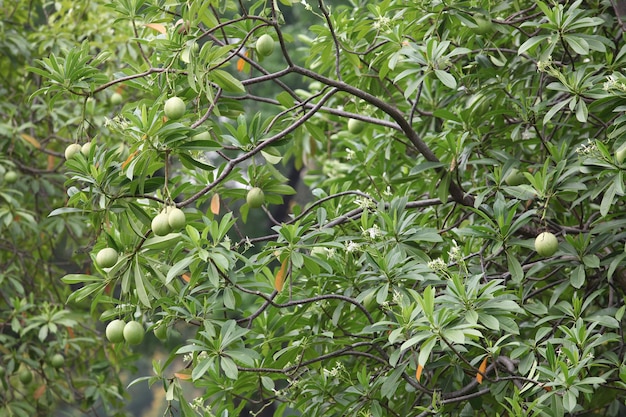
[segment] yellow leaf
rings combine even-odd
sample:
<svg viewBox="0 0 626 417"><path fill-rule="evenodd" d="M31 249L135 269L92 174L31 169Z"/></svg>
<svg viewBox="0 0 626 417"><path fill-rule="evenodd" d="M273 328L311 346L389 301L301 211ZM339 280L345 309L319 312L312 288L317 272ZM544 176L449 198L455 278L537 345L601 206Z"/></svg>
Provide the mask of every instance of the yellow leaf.
<svg viewBox="0 0 626 417"><path fill-rule="evenodd" d="M186 273L181 276L181 277L185 282L189 283L191 278L187 273Z"/></svg>
<svg viewBox="0 0 626 417"><path fill-rule="evenodd" d="M419 383L422 374L423 368L423 366L418 364L416 372L416 379Z"/></svg>
<svg viewBox="0 0 626 417"><path fill-rule="evenodd" d="M130 154L128 158L124 161L122 165L122 169L125 169L126 167L132 160L136 155L138 152L139 151L134 151L134 152Z"/></svg>
<svg viewBox="0 0 626 417"><path fill-rule="evenodd" d="M476 376L476 380L478 384L482 384L486 369L487 365L487 357L485 357L481 363L478 369L478 372Z"/></svg>
<svg viewBox="0 0 626 417"><path fill-rule="evenodd" d="M283 262L280 269L276 275L274 284L275 288L278 292L282 291L284 285L287 267L288 262L288 258L283 261Z"/></svg>
<svg viewBox="0 0 626 417"><path fill-rule="evenodd" d="M220 199L218 194L217 193L212 196L212 197L210 205L210 209L211 211L214 215L218 215L220 211Z"/></svg>
<svg viewBox="0 0 626 417"><path fill-rule="evenodd" d="M176 377L181 380L189 380L192 378L190 373L185 372L181 372L179 373L174 373L175 377Z"/></svg>
<svg viewBox="0 0 626 417"><path fill-rule="evenodd" d="M37 400L45 393L47 386L44 384L42 384L36 389L33 395L34 399Z"/></svg>
<svg viewBox="0 0 626 417"><path fill-rule="evenodd" d="M37 140L33 137L27 134L23 133L21 133L20 136L26 141L35 147L35 148L40 149L41 147L41 145L38 140Z"/></svg>
<svg viewBox="0 0 626 417"><path fill-rule="evenodd" d="M47 157L47 170L52 170L54 167L56 163L56 159L53 155L49 154Z"/></svg>
<svg viewBox="0 0 626 417"><path fill-rule="evenodd" d="M145 26L155 30L162 34L166 34L167 32L167 31L164 25L157 23L147 23L149 24L145 24Z"/></svg>
<svg viewBox="0 0 626 417"><path fill-rule="evenodd" d="M246 65L246 61L242 58L239 58L237 62L237 71L240 72L244 71ZM244 54L245 58L249 56L249 52L245 50Z"/></svg>

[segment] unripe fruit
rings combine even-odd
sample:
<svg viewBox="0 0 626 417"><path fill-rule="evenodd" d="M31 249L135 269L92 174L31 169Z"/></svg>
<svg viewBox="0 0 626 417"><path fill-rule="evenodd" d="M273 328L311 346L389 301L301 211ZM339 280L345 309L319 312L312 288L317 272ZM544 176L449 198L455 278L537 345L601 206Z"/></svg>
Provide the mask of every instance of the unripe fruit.
<svg viewBox="0 0 626 417"><path fill-rule="evenodd" d="M263 57L271 55L274 49L275 42L271 36L267 34L264 34L257 40L256 45L256 49L259 55Z"/></svg>
<svg viewBox="0 0 626 417"><path fill-rule="evenodd" d="M88 157L89 156L92 144L91 142L87 142L81 146L81 153L86 157Z"/></svg>
<svg viewBox="0 0 626 417"><path fill-rule="evenodd" d="M186 217L184 212L181 209L173 207L175 208L170 209L167 214L168 218L168 222L172 230L177 230L183 228L186 224Z"/></svg>
<svg viewBox="0 0 626 417"><path fill-rule="evenodd" d="M558 249L558 241L555 235L549 232L543 232L536 237L535 242L535 249L538 254L543 257L548 257L553 255Z"/></svg>
<svg viewBox="0 0 626 417"><path fill-rule="evenodd" d="M248 191L246 198L247 203L250 208L258 208L262 206L265 202L265 198L264 193L260 187L254 187Z"/></svg>
<svg viewBox="0 0 626 417"><path fill-rule="evenodd" d="M154 329L154 334L157 339L164 341L167 339L167 326L163 323L161 322L160 321Z"/></svg>
<svg viewBox="0 0 626 417"><path fill-rule="evenodd" d="M126 324L122 319L117 319L110 322L107 326L105 331L106 337L110 342L115 343L120 343L124 341L124 329Z"/></svg>
<svg viewBox="0 0 626 417"><path fill-rule="evenodd" d="M192 136L191 139L194 140L210 140L211 138L211 136L209 132L205 130Z"/></svg>
<svg viewBox="0 0 626 417"><path fill-rule="evenodd" d="M151 223L151 227L154 234L158 236L165 236L171 232L171 227L169 223L168 214L164 212L159 214L154 217Z"/></svg>
<svg viewBox="0 0 626 417"><path fill-rule="evenodd" d="M91 97L88 97L86 101L86 110L87 114L92 115L94 114L95 110L96 101L95 98Z"/></svg>
<svg viewBox="0 0 626 417"><path fill-rule="evenodd" d="M4 181L9 184L12 184L16 182L18 178L18 176L16 172L14 171L7 171L4 176Z"/></svg>
<svg viewBox="0 0 626 417"><path fill-rule="evenodd" d="M116 92L112 94L110 98L110 103L113 105L117 105L121 104L123 100L123 96L119 93Z"/></svg>
<svg viewBox="0 0 626 417"><path fill-rule="evenodd" d="M516 186L522 184L526 181L526 179L522 172L521 172L516 169L512 169L505 179L505 183L510 186Z"/></svg>
<svg viewBox="0 0 626 417"><path fill-rule="evenodd" d="M19 372L18 377L21 383L25 385L28 385L33 380L33 376L31 371L26 369Z"/></svg>
<svg viewBox="0 0 626 417"><path fill-rule="evenodd" d="M136 321L129 321L125 326L123 332L124 340L131 345L137 345L141 343L144 339L145 331L142 324Z"/></svg>
<svg viewBox="0 0 626 417"><path fill-rule="evenodd" d="M616 159L619 164L622 164L626 158L626 145L623 145L621 148L616 151L615 156Z"/></svg>
<svg viewBox="0 0 626 417"><path fill-rule="evenodd" d="M55 368L60 368L64 365L65 361L65 359L63 355L59 353L55 353L50 359L50 364Z"/></svg>
<svg viewBox="0 0 626 417"><path fill-rule="evenodd" d="M166 117L171 120L176 120L181 118L185 113L186 107L184 101L178 97L170 97L165 103L164 108L164 112Z"/></svg>
<svg viewBox="0 0 626 417"><path fill-rule="evenodd" d="M105 248L100 250L96 256L96 263L99 267L104 268L109 268L113 266L117 263L118 258L118 254L116 250L112 248Z"/></svg>
<svg viewBox="0 0 626 417"><path fill-rule="evenodd" d="M351 134L357 134L361 133L364 129L365 128L365 124L363 121L355 119L349 119L348 122L348 129Z"/></svg>
<svg viewBox="0 0 626 417"><path fill-rule="evenodd" d="M68 146L67 146L64 153L66 161L70 159L75 155L80 152L82 148L81 145L75 143Z"/></svg>

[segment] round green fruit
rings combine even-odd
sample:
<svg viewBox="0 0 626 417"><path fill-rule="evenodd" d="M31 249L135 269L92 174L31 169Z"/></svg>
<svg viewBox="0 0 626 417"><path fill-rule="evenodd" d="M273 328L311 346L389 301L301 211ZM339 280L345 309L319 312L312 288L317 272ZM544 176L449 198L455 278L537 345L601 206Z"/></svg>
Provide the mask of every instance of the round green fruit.
<svg viewBox="0 0 626 417"><path fill-rule="evenodd" d="M543 257L548 257L554 255L558 248L558 241L555 235L549 232L543 232L536 237L535 242L535 249L538 254Z"/></svg>
<svg viewBox="0 0 626 417"><path fill-rule="evenodd" d="M257 40L256 45L256 49L259 55L263 57L271 55L274 49L275 42L271 36L267 34L264 34Z"/></svg>
<svg viewBox="0 0 626 417"><path fill-rule="evenodd" d="M50 359L50 363L53 367L57 369L62 367L65 363L65 359L63 355L59 353L55 353Z"/></svg>
<svg viewBox="0 0 626 417"><path fill-rule="evenodd" d="M31 371L26 369L23 370L18 373L18 377L19 379L22 384L27 385L31 383L33 379L33 375Z"/></svg>
<svg viewBox="0 0 626 417"><path fill-rule="evenodd" d="M186 223L186 218L185 213L180 209L175 207L170 209L167 214L168 218L168 222L172 230L177 230L185 227Z"/></svg>
<svg viewBox="0 0 626 417"><path fill-rule="evenodd" d="M209 132L205 130L192 136L191 139L194 140L201 141L206 141L211 140L211 136Z"/></svg>
<svg viewBox="0 0 626 417"><path fill-rule="evenodd" d="M154 334L156 338L164 342L167 338L167 327L164 323L160 322L156 324L158 325L154 328Z"/></svg>
<svg viewBox="0 0 626 417"><path fill-rule="evenodd" d="M91 142L87 142L81 146L81 153L86 157L88 157L90 153L92 144Z"/></svg>
<svg viewBox="0 0 626 417"><path fill-rule="evenodd" d="M181 118L185 114L186 108L184 101L178 97L172 97L165 101L164 112L166 117L171 120L177 120Z"/></svg>
<svg viewBox="0 0 626 417"><path fill-rule="evenodd" d="M68 160L72 158L72 157L80 152L82 148L80 144L74 143L66 147L64 154L66 160Z"/></svg>
<svg viewBox="0 0 626 417"><path fill-rule="evenodd" d="M258 208L262 206L265 202L265 198L264 193L261 188L257 187L253 187L253 188L249 190L246 197L246 201L250 208Z"/></svg>
<svg viewBox="0 0 626 417"><path fill-rule="evenodd" d="M7 171L4 176L4 181L9 184L12 184L16 182L18 178L18 174L14 171Z"/></svg>
<svg viewBox="0 0 626 417"><path fill-rule="evenodd" d="M92 115L94 114L95 110L96 101L95 98L91 97L88 97L86 101L86 110L87 114Z"/></svg>
<svg viewBox="0 0 626 417"><path fill-rule="evenodd" d="M124 339L128 344L133 345L137 345L141 343L144 339L145 331L142 324L136 321L130 321L124 326L123 333Z"/></svg>
<svg viewBox="0 0 626 417"><path fill-rule="evenodd" d="M119 93L115 92L111 95L110 99L110 103L113 105L117 105L121 104L123 100L123 96Z"/></svg>
<svg viewBox="0 0 626 417"><path fill-rule="evenodd" d="M166 212L162 212L154 217L151 223L151 227L154 234L158 236L165 236L171 232L171 227L169 223L169 217Z"/></svg>
<svg viewBox="0 0 626 417"><path fill-rule="evenodd" d="M118 258L118 254L116 250L112 248L104 248L97 253L96 258L96 263L99 267L104 268L109 268L113 266L117 263Z"/></svg>
<svg viewBox="0 0 626 417"><path fill-rule="evenodd" d="M117 319L110 322L107 326L105 331L106 337L110 342L115 343L120 343L124 341L124 331L126 323L122 319Z"/></svg>
<svg viewBox="0 0 626 417"><path fill-rule="evenodd" d="M620 164L622 164L626 158L626 145L624 145L618 149L615 154L616 161Z"/></svg>
<svg viewBox="0 0 626 417"><path fill-rule="evenodd" d="M361 133L364 129L365 128L365 124L363 121L355 119L349 119L348 122L348 131L352 134L357 134Z"/></svg>
<svg viewBox="0 0 626 417"><path fill-rule="evenodd" d="M512 169L505 179L505 183L510 186L516 186L522 184L526 181L524 174L516 169Z"/></svg>

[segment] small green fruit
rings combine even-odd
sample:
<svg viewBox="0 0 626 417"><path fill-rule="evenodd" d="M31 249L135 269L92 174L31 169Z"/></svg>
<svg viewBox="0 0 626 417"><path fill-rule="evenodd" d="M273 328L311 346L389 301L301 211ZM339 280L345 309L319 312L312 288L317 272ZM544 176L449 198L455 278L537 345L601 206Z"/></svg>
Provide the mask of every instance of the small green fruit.
<svg viewBox="0 0 626 417"><path fill-rule="evenodd" d="M18 373L18 377L19 379L22 384L27 385L31 383L33 379L33 375L31 371L26 369L23 370Z"/></svg>
<svg viewBox="0 0 626 417"><path fill-rule="evenodd" d="M104 268L109 268L113 266L117 263L118 258L118 254L116 250L112 248L105 248L100 250L96 256L96 263L99 267Z"/></svg>
<svg viewBox="0 0 626 417"><path fill-rule="evenodd" d="M126 324L122 319L117 319L110 322L107 326L105 331L106 337L110 342L115 343L120 343L124 341L124 329Z"/></svg>
<svg viewBox="0 0 626 417"><path fill-rule="evenodd" d="M355 119L349 119L348 122L348 131L352 134L359 134L363 131L365 127L365 123L363 121Z"/></svg>
<svg viewBox="0 0 626 417"><path fill-rule="evenodd" d="M154 234L158 236L165 236L171 232L171 227L169 223L169 217L166 212L162 212L154 217L151 223L151 227Z"/></svg>
<svg viewBox="0 0 626 417"><path fill-rule="evenodd" d="M525 183L526 179L522 172L521 172L514 168L510 172L506 177L505 179L505 183L510 186L516 186Z"/></svg>
<svg viewBox="0 0 626 417"><path fill-rule="evenodd" d="M167 327L164 323L160 322L159 322L154 329L154 334L156 338L162 341L168 340L167 339Z"/></svg>
<svg viewBox="0 0 626 417"><path fill-rule="evenodd" d="M129 321L125 326L123 332L124 340L131 345L137 345L141 343L144 339L145 331L142 324L136 321Z"/></svg>
<svg viewBox="0 0 626 417"><path fill-rule="evenodd" d="M66 161L67 160L68 160L81 151L82 148L80 144L75 143L68 146L67 146L64 153Z"/></svg>
<svg viewBox="0 0 626 417"><path fill-rule="evenodd" d="M624 145L618 149L615 154L616 161L620 164L622 164L626 158L626 145Z"/></svg>
<svg viewBox="0 0 626 417"><path fill-rule="evenodd" d="M16 182L18 178L18 174L14 171L7 171L4 176L4 181L8 184L12 184Z"/></svg>
<svg viewBox="0 0 626 417"><path fill-rule="evenodd" d="M271 55L274 49L275 42L271 36L267 34L264 34L257 40L256 45L256 49L259 55L263 57Z"/></svg>
<svg viewBox="0 0 626 417"><path fill-rule="evenodd" d="M171 120L177 120L181 118L185 113L186 107L184 101L178 97L170 97L165 103L164 108L164 112L166 117Z"/></svg>
<svg viewBox="0 0 626 417"><path fill-rule="evenodd" d="M65 359L63 355L59 353L55 353L50 359L50 363L53 367L57 369L62 367L65 363Z"/></svg>
<svg viewBox="0 0 626 417"><path fill-rule="evenodd" d="M536 237L535 242L535 249L538 254L543 257L548 257L554 255L558 249L558 241L555 235L549 232L543 232Z"/></svg>
<svg viewBox="0 0 626 417"><path fill-rule="evenodd" d="M111 95L110 99L110 103L113 105L117 105L121 104L123 100L123 96L119 93L115 92Z"/></svg>
<svg viewBox="0 0 626 417"><path fill-rule="evenodd" d="M247 203L250 208L258 208L262 206L265 202L265 198L264 193L260 187L254 187L248 191L246 198Z"/></svg>
<svg viewBox="0 0 626 417"><path fill-rule="evenodd" d="M90 153L92 144L91 142L87 142L81 146L81 153L86 157L88 157Z"/></svg>
<svg viewBox="0 0 626 417"><path fill-rule="evenodd" d="M175 208L170 209L167 214L168 218L168 222L172 230L177 230L185 227L186 223L186 217L184 212L181 209L173 207Z"/></svg>

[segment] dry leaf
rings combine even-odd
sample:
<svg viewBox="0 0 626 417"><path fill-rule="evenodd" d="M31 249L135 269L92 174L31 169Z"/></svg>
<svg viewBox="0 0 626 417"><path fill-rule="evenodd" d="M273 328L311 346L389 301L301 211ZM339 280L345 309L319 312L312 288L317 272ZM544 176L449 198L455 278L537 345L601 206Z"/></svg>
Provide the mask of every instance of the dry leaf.
<svg viewBox="0 0 626 417"><path fill-rule="evenodd" d="M283 288L285 280L286 273L288 261L290 259L286 258L283 262L280 269L276 275L274 284L275 288L278 292L281 292Z"/></svg>
<svg viewBox="0 0 626 417"><path fill-rule="evenodd" d="M416 372L416 379L419 383L422 374L423 368L423 366L418 364Z"/></svg>
<svg viewBox="0 0 626 417"><path fill-rule="evenodd" d="M477 384L482 384L484 375L486 370L487 364L487 357L485 357L481 363L478 369L478 372L476 376L476 381L479 383Z"/></svg>
<svg viewBox="0 0 626 417"><path fill-rule="evenodd" d="M187 273L186 273L181 276L181 277L185 282L189 283L191 278Z"/></svg>
<svg viewBox="0 0 626 417"><path fill-rule="evenodd" d="M218 215L220 211L220 199L218 194L217 193L212 196L212 197L210 205L210 209L213 215Z"/></svg>
<svg viewBox="0 0 626 417"><path fill-rule="evenodd" d="M138 151L135 151L129 155L127 159L126 159L122 165L122 169L125 169L127 165L131 162L133 158L137 155Z"/></svg>
<svg viewBox="0 0 626 417"><path fill-rule="evenodd" d="M49 154L47 157L47 170L51 170L54 169L55 165L55 159L56 159L53 155Z"/></svg>
<svg viewBox="0 0 626 417"><path fill-rule="evenodd" d="M33 395L34 399L37 400L45 393L47 387L46 384L42 384L42 385L38 387L35 391Z"/></svg>
<svg viewBox="0 0 626 417"><path fill-rule="evenodd" d="M190 373L174 373L175 377L181 380L189 380L192 378Z"/></svg>
<svg viewBox="0 0 626 417"><path fill-rule="evenodd" d="M243 58L239 58L237 62L237 71L240 72L244 71L246 63L246 62ZM245 51L243 55L247 58L249 55L248 51Z"/></svg>
<svg viewBox="0 0 626 417"><path fill-rule="evenodd" d="M38 140L37 140L33 137L27 134L23 133L21 133L20 136L26 141L35 147L35 148L40 149L41 147L41 145Z"/></svg>
<svg viewBox="0 0 626 417"><path fill-rule="evenodd" d="M167 31L164 25L157 23L147 23L149 24L145 24L145 26L155 30L162 34L166 34L167 32Z"/></svg>

